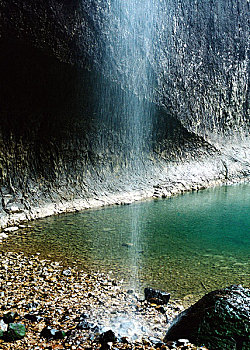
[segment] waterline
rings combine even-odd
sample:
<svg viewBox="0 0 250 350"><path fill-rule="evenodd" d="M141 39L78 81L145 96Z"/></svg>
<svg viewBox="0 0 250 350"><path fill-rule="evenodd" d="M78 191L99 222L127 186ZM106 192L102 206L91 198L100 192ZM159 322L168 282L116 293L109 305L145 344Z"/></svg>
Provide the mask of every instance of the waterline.
<svg viewBox="0 0 250 350"><path fill-rule="evenodd" d="M64 260L66 264L74 262L90 271L95 271L99 270L106 273L112 270L114 275L119 280L123 279L128 288L134 288L131 284L131 276L138 278L137 282L141 292L145 286L163 289L172 293L173 297L183 298L189 295L196 299L206 291L215 289L236 283L240 283L247 287L249 283L250 239L249 230L250 224L249 219L250 185L236 185L211 189L196 193L188 193L183 196L175 197L165 200L150 201L132 204L128 206L110 207L97 210L90 210L80 213L42 219L32 223L32 228L26 230L26 236L16 234L9 237L5 244L5 248L11 250L24 250L31 253L40 252L45 257L49 254L54 260ZM132 271L131 264L137 268ZM131 245L134 239L135 246Z"/></svg>

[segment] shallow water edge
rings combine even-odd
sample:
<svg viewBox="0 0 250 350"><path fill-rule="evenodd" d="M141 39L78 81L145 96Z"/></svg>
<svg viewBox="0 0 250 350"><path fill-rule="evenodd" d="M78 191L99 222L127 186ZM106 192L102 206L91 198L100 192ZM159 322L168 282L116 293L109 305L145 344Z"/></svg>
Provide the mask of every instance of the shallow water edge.
<svg viewBox="0 0 250 350"><path fill-rule="evenodd" d="M234 284L248 285L249 265L249 203L250 189L249 184L237 184L229 186L219 186L201 191L189 192L181 196L176 196L165 199L148 200L120 206L110 206L36 220L28 225L19 225L11 235L7 228L3 234L8 238L2 242L4 251L16 251L32 254L39 252L44 259L49 257L55 261L62 261L66 264L77 265L89 273L99 271L106 274L112 272L117 280L121 280L130 289L137 290L142 296L144 288L149 286L161 290L167 290L174 298L197 299L206 292Z"/></svg>

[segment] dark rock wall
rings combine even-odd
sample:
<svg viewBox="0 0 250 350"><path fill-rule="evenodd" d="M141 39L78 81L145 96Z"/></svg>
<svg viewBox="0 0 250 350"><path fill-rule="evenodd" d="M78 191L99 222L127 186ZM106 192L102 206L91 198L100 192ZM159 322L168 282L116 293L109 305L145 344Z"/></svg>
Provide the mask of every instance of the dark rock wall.
<svg viewBox="0 0 250 350"><path fill-rule="evenodd" d="M21 212L30 210L35 206L40 207L49 202L71 201L75 198L90 198L106 191L110 193L123 189L124 182L128 181L130 189L136 189L136 181L132 181L134 169L130 162L131 150L124 151L125 136L121 133L123 120L119 118L111 128L106 120L100 119L100 96L96 91L108 91L108 96L130 94L132 99L138 99L136 87L127 86L127 92L119 85L121 71L120 62L113 60L111 70L107 69L109 64L104 52L110 38L104 23L110 12L110 2L98 0L78 1L42 0L36 1L0 1L0 183L2 200L0 206L1 215L10 214L15 203ZM145 187L149 176L145 168L152 167L159 161L164 164L177 163L220 155L220 149L208 143L214 138L207 134L227 136L233 130L242 137L249 131L249 48L248 43L249 1L207 1L203 3L186 1L159 1L160 14L153 54L149 59L154 77L154 99L147 95L137 103L155 111L152 121L152 143L144 168L139 169L138 174ZM110 114L114 113L111 99ZM2 219L1 226L8 222Z"/></svg>
<svg viewBox="0 0 250 350"><path fill-rule="evenodd" d="M155 100L176 115L188 127L203 134L210 132L228 133L249 132L249 50L250 44L249 17L250 5L247 0L210 0L202 2L195 0L153 0L152 5L159 13L155 25L157 29L151 51L146 53L142 47L142 55L149 55L148 60L155 75ZM121 74L125 74L119 57L112 57L112 69L110 69L111 63L106 55L112 56L112 35L117 33L108 23L109 19L116 21L120 14L112 11L112 1L94 0L83 1L39 0L37 1L1 1L0 5L1 17L0 28L2 36L18 38L29 42L34 46L56 57L61 61L79 65L100 71L118 84L121 80ZM136 86L129 87L136 90Z"/></svg>
<svg viewBox="0 0 250 350"><path fill-rule="evenodd" d="M250 72L249 59L250 22L248 14L250 9L249 1L217 0L205 1L177 0L175 5L171 4L172 14L171 22L161 41L162 55L168 58L167 64L162 63L162 70L160 80L164 81L162 95L162 103L166 105L170 102L185 126L203 135L211 135L214 139L218 135L225 136L249 133L249 76Z"/></svg>

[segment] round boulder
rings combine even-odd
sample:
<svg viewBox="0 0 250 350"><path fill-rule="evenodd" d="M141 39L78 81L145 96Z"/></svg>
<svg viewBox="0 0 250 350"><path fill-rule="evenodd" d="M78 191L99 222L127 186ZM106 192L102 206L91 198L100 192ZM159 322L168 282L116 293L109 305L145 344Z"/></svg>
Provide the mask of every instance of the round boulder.
<svg viewBox="0 0 250 350"><path fill-rule="evenodd" d="M166 342L170 340L177 340L180 338L187 338L196 345L205 345L211 350L225 349L236 350L246 350L250 349L250 290L242 287L241 285L234 285L224 289L211 292L207 294L195 304L177 316L168 330L164 339Z"/></svg>

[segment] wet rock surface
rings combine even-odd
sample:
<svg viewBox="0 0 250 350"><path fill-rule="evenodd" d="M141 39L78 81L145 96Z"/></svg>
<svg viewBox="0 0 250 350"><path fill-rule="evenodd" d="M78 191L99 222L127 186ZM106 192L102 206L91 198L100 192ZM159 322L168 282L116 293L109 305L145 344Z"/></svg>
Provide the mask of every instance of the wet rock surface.
<svg viewBox="0 0 250 350"><path fill-rule="evenodd" d="M206 294L203 298L189 308L178 315L169 329L165 337L165 341L170 340L176 340L181 337L187 337L196 344L205 344L212 350L221 349L240 350L246 350L250 348L250 290L242 287L241 285L233 285L233 286Z"/></svg>
<svg viewBox="0 0 250 350"><path fill-rule="evenodd" d="M197 347L189 343L182 344L174 343L168 345L163 341L164 331L171 321L183 308L176 302L170 301L166 307L166 314L159 312L156 305L140 299L135 293L129 294L110 275L98 274L89 274L72 267L64 266L59 262L42 259L37 255L26 256L22 253L0 252L0 300L1 304L0 317L0 332L5 333L9 327L12 338L0 337L0 348L4 350L11 349L33 350L46 349L109 349L160 349L164 350L173 349L206 349ZM14 323L6 324L2 318L14 320ZM62 274L66 270L70 270L71 274Z"/></svg>
<svg viewBox="0 0 250 350"><path fill-rule="evenodd" d="M150 302L155 303L159 305L165 305L169 302L170 298L170 293L164 292L165 291L156 290L152 288L145 288L144 291L145 296L145 300L149 301Z"/></svg>
<svg viewBox="0 0 250 350"><path fill-rule="evenodd" d="M64 212L109 204L127 203L147 197L166 197L189 190L208 187L214 182L221 183L249 176L249 143L223 138L231 131L234 137L236 131L249 135L249 105L243 101L249 100L248 76L249 58L242 53L247 52L248 34L248 0L241 1L237 6L232 2L215 8L212 1L201 3L194 12L192 1L182 2L171 1L167 7L161 0L163 7L159 12L164 19L157 21L158 42L154 42L154 49L148 53L141 49L142 57L150 61L155 70L154 95L159 95L152 134L154 147L148 157L148 169L144 168L137 174L133 166L122 174L130 156L126 157L121 150L127 141L127 132L120 130L119 120L114 122L117 130L108 126L114 112L101 113L104 107L111 105L121 113L120 101L105 100L104 96L126 96L120 86L131 70L124 69L124 61L115 52L112 37L116 42L117 35L109 36L113 29L103 23L118 24L119 12L111 20L109 2L101 0L85 1L38 0L32 4L26 0L14 1L1 0L0 5L1 20L0 27L0 48L3 53L0 62L1 81L9 82L0 86L1 109L0 136L0 227L4 228L28 220ZM143 88L141 83L128 89L130 91ZM130 33L123 31L125 43ZM107 114L107 121L97 116ZM169 17L169 5L174 15ZM192 39L200 33L198 40Z"/></svg>
<svg viewBox="0 0 250 350"><path fill-rule="evenodd" d="M16 312L9 312L3 315L3 320L6 324L13 323L15 319L18 315Z"/></svg>
<svg viewBox="0 0 250 350"><path fill-rule="evenodd" d="M24 325L20 323L10 323L7 330L5 339L8 341L13 342L17 340L19 340L25 337L26 333L26 329Z"/></svg>

